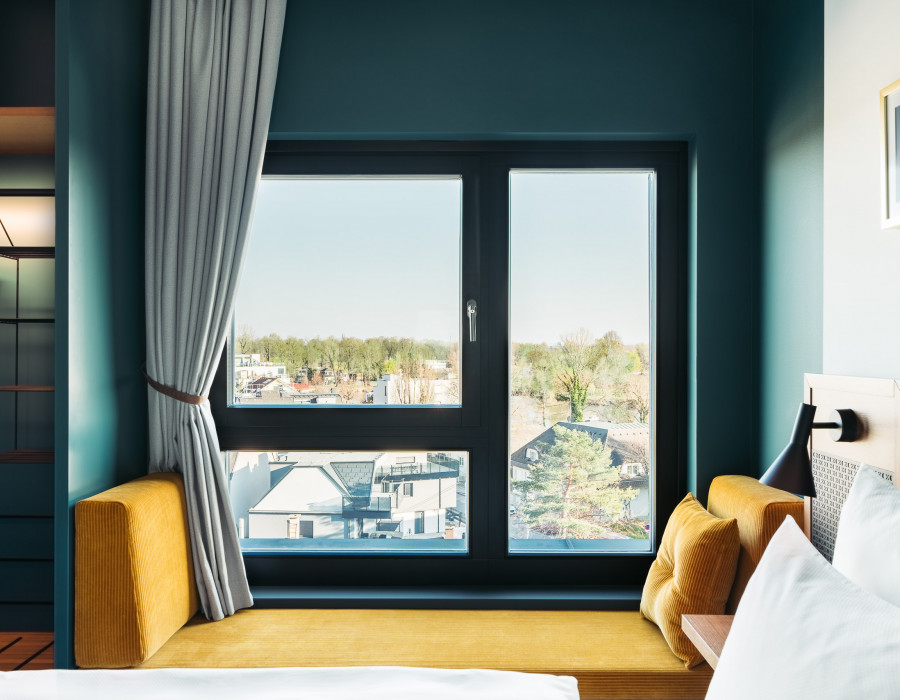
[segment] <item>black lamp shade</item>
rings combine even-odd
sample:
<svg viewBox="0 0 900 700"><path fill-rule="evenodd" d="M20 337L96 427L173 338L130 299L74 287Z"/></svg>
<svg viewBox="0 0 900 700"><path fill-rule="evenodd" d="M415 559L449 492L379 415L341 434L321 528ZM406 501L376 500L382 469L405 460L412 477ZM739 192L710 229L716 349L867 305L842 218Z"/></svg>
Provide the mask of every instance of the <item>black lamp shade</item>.
<svg viewBox="0 0 900 700"><path fill-rule="evenodd" d="M800 407L789 443L760 479L761 483L792 493L815 498L816 494L807 446L813 425L816 407L803 402Z"/></svg>

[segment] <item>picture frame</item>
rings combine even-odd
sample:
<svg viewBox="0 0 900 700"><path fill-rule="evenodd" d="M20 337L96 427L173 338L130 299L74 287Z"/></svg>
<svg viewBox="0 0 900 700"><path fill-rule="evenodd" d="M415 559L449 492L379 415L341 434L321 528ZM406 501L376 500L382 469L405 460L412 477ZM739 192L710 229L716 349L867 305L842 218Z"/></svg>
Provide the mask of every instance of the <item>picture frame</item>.
<svg viewBox="0 0 900 700"><path fill-rule="evenodd" d="M883 229L900 227L900 79L880 91L882 134L882 204L881 221Z"/></svg>

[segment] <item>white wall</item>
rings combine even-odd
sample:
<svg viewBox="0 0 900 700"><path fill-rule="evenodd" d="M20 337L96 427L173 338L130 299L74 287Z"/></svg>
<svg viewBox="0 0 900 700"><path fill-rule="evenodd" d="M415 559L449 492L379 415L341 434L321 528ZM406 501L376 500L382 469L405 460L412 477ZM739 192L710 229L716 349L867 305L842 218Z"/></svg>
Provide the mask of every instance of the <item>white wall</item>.
<svg viewBox="0 0 900 700"><path fill-rule="evenodd" d="M880 130L879 91L900 78L900 3L896 0L825 0L824 248L823 371L828 374L880 377L900 377L900 229L880 229Z"/></svg>
<svg viewBox="0 0 900 700"><path fill-rule="evenodd" d="M288 518L293 514L287 513L249 513L249 538L287 538ZM332 515L312 515L308 514L301 517L303 521L313 521L313 537L317 539L326 538L335 538L340 539L344 538L344 523L339 519L335 520Z"/></svg>
<svg viewBox="0 0 900 700"><path fill-rule="evenodd" d="M425 479L411 482L413 486L413 496L404 496L402 485L398 491L398 499L395 513L399 514L456 507L456 479Z"/></svg>

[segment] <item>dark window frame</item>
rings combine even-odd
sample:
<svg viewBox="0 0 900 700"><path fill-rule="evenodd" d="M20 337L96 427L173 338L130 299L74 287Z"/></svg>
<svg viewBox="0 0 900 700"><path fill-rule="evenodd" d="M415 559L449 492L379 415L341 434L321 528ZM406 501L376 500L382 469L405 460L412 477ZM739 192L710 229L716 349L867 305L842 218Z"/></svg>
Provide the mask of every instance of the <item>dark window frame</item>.
<svg viewBox="0 0 900 700"><path fill-rule="evenodd" d="M343 555L315 553L244 554L251 586L420 586L443 587L488 586L640 586L659 546L666 519L685 492L687 481L688 185L687 146L684 142L561 141L557 142L269 141L262 175L460 173L463 177L463 273L460 306L469 298L478 299L478 343L471 347L462 328L463 408L283 407L227 407L227 346L209 396L222 450L466 450L469 454L468 554L421 555L401 552ZM508 301L509 264L508 173L510 168L555 168L653 169L656 173L653 318L654 322L653 403L651 436L654 459L653 545L651 553L567 555L563 553L515 554L508 553L508 376L509 372Z"/></svg>

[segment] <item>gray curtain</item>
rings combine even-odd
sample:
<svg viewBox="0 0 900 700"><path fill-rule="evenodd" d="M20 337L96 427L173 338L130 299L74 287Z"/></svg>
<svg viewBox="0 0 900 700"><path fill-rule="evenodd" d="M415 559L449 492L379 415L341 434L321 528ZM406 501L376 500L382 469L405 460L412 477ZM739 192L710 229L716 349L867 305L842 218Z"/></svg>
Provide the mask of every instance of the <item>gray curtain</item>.
<svg viewBox="0 0 900 700"><path fill-rule="evenodd" d="M147 371L149 381L149 471L179 471L184 475L195 572L202 610L208 619L217 620L253 604L230 508L227 477L209 404L206 400L229 327L267 135L287 0L153 0L151 13L148 98L145 242Z"/></svg>

